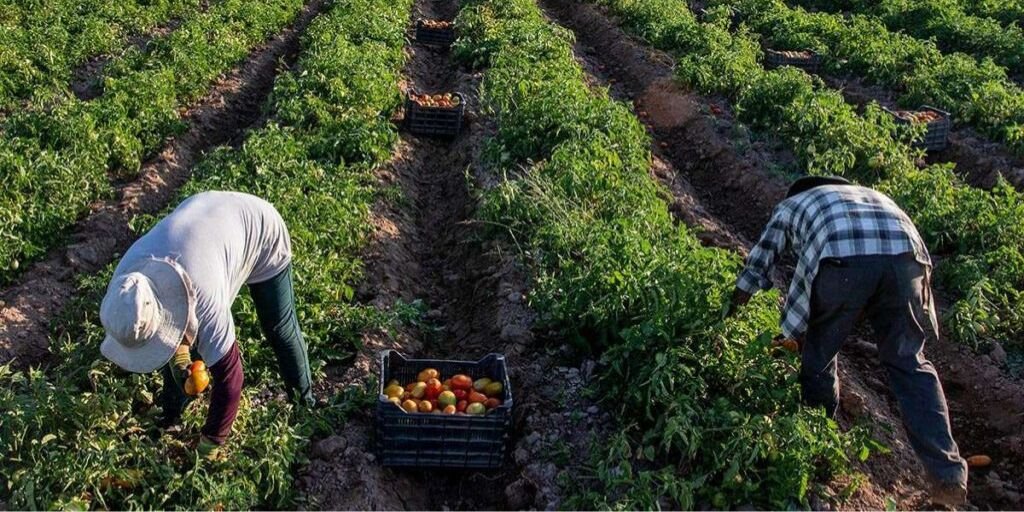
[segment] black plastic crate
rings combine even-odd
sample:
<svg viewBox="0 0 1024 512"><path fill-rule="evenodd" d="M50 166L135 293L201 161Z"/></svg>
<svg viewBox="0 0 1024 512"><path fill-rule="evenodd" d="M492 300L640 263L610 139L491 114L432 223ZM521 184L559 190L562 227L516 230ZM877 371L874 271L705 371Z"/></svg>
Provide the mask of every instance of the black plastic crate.
<svg viewBox="0 0 1024 512"><path fill-rule="evenodd" d="M477 469L497 469L503 465L507 457L511 432L513 401L505 357L499 354L489 354L476 362L447 360L409 359L395 350L385 350L380 355L380 384L375 419L375 446L382 465L394 467ZM427 368L435 368L446 378L462 372L476 379L487 377L503 383L502 404L483 415L453 415L418 413L408 413L386 398L383 391L388 381L394 379L404 384L415 380L418 373Z"/></svg>
<svg viewBox="0 0 1024 512"><path fill-rule="evenodd" d="M405 117L404 121L406 129L415 134L448 137L453 137L461 131L466 102L464 96L457 92L451 94L458 99L458 104L453 107L435 107L423 106L412 100L412 95L417 93L413 90L406 96L405 107Z"/></svg>
<svg viewBox="0 0 1024 512"><path fill-rule="evenodd" d="M926 105L923 105L916 110L912 111L884 109L892 115L898 124L909 125L916 121L906 118L906 113L931 112L938 115L938 119L930 121L926 124L926 131L923 138L915 141L912 146L924 149L928 151L940 151L946 148L951 127L951 117L950 113L940 109Z"/></svg>
<svg viewBox="0 0 1024 512"><path fill-rule="evenodd" d="M820 68L821 62L821 57L816 52L810 51L779 51L768 49L766 52L765 63L768 68L777 68L783 66L790 66L802 69L810 73L817 73Z"/></svg>
<svg viewBox="0 0 1024 512"><path fill-rule="evenodd" d="M447 28L437 28L429 27L424 24L424 20L417 20L415 28L415 39L417 43L433 46L449 46L456 40L454 25Z"/></svg>

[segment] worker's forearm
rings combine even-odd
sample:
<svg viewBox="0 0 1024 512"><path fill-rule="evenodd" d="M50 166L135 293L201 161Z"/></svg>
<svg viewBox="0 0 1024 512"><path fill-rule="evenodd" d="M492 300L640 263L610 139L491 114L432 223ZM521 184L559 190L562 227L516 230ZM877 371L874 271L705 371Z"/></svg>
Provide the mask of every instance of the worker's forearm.
<svg viewBox="0 0 1024 512"><path fill-rule="evenodd" d="M230 434L232 426L237 416L243 383L243 371L239 348L237 342L232 344L231 349L215 364L209 367L213 379L213 387L211 395L211 400L206 422L202 430L202 434L217 444L223 444Z"/></svg>

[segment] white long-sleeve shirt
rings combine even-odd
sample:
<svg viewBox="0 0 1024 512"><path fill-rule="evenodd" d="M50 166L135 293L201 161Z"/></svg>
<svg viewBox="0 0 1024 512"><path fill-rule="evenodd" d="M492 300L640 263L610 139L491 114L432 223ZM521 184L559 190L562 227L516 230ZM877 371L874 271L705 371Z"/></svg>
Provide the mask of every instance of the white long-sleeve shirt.
<svg viewBox="0 0 1024 512"><path fill-rule="evenodd" d="M131 246L115 270L115 277L142 259L167 257L176 260L189 276L196 296L195 312L198 322L198 331L194 346L208 366L216 364L230 349L235 340L235 329L231 313L231 307L242 285L257 283L271 279L287 268L291 260L290 238L285 223L274 207L266 201L251 195L233 192L205 192L190 197Z"/></svg>

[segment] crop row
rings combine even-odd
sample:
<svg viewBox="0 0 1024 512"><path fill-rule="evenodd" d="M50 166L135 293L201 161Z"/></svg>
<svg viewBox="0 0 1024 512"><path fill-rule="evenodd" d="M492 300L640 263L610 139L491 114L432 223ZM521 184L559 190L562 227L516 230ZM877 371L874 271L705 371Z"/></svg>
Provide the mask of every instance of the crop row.
<svg viewBox="0 0 1024 512"><path fill-rule="evenodd" d="M1006 25L1016 24L1018 26L1024 25L1024 1L1020 0L963 0L963 5L967 12L976 16L987 17L995 19Z"/></svg>
<svg viewBox="0 0 1024 512"><path fill-rule="evenodd" d="M682 81L708 93L723 94L733 101L740 119L761 132L775 134L789 143L804 171L810 174L840 174L889 193L911 216L934 254L950 256L940 268L940 276L948 288L961 296L946 319L955 338L973 344L991 337L1017 340L1024 331L1024 323L1018 312L1024 280L1024 204L1020 193L1004 182L989 192L962 184L949 165L934 165L922 170L915 167L914 154L888 114L872 103L861 116L838 93L802 71L790 67L766 72L759 62L762 56L758 42L747 32L729 33L727 15L709 23L700 23L681 0L600 0L622 18L628 29L679 58L678 75Z"/></svg>
<svg viewBox="0 0 1024 512"><path fill-rule="evenodd" d="M963 5L947 0L884 0L880 2L863 0L797 0L796 4L808 8L821 9L833 12L844 11L874 17L882 21L892 31L903 31L917 38L933 39L941 49L952 52L957 51L968 53L980 59L990 57L997 63L1017 74L1021 73L1024 62L1024 32L1019 25L1002 26L998 21L991 18L975 16L968 13Z"/></svg>
<svg viewBox="0 0 1024 512"><path fill-rule="evenodd" d="M158 388L155 375L125 374L100 356L98 348L103 333L97 319L98 303L111 269L82 281L81 296L57 328L62 334L53 339L53 368L16 373L10 366L0 367L0 478L0 500L13 508L134 508L241 509L293 507L297 492L292 472L303 460L309 436L339 420L361 397L332 396L323 408L299 411L265 391L278 379L273 358L259 331L247 293L234 308L246 364L246 381L241 410L223 462L199 461L193 449L206 408L203 403L186 411L184 433L174 436L154 431L152 403ZM251 134L239 149L220 148L201 163L182 196L210 189L246 191L272 201L284 217L292 233L298 312L315 372L322 379L324 365L351 355L361 329L383 325L391 316L350 302L361 271L359 254L368 233L368 211L378 192L369 169L387 159L396 137L386 115L399 104L398 81L404 58L405 31L411 8L411 0L337 0L312 24L303 39L303 53L297 71L284 73L276 80L268 125Z"/></svg>
<svg viewBox="0 0 1024 512"><path fill-rule="evenodd" d="M770 356L767 342L778 327L777 293L761 295L739 318L722 320L721 311L741 263L736 253L703 246L685 226L675 224L663 199L665 192L650 177L650 139L630 108L609 98L606 89L590 89L572 53L572 34L549 23L532 0L471 0L457 20L460 37L455 54L469 64L485 68L482 89L484 108L499 121L489 162L514 178L485 193L479 215L501 235L515 240L534 272L530 302L548 327L560 330L565 338L602 353L598 392L618 422L611 439L596 442L588 464L595 477L562 484L579 487L566 507L630 509L726 507L744 502L779 508L807 501L809 486L846 469L853 438L842 434L820 412L801 408L788 361Z"/></svg>
<svg viewBox="0 0 1024 512"><path fill-rule="evenodd" d="M716 0L716 4L728 4L740 12L746 24L767 39L769 44L780 49L813 49L821 55L827 72L847 73L890 88L899 94L898 103L910 107L928 104L953 112L955 123L974 127L994 140L1004 143L1017 154L1024 154L1024 90L1008 78L1005 69L989 60L979 61L965 54L942 54L931 41L923 41L906 34L890 31L880 20L865 16L844 17L838 14L812 13L788 6L781 0Z"/></svg>
<svg viewBox="0 0 1024 512"><path fill-rule="evenodd" d="M21 263L38 258L65 235L70 226L98 199L110 196L112 175L123 178L135 175L143 160L160 146L166 137L182 130L182 107L201 96L217 78L243 59L250 50L290 23L302 9L303 0L225 0L195 16L168 37L156 40L148 52L133 51L111 64L105 72L103 95L89 102L70 97L51 107L19 110L0 123L0 179L5 185L0 201L0 284L15 276Z"/></svg>
<svg viewBox="0 0 1024 512"><path fill-rule="evenodd" d="M75 67L84 64L89 58L113 52L124 46L129 35L144 33L169 19L184 16L199 8L199 0L166 0L155 2L136 0L60 0L56 1L0 1L0 109L1 113L18 107L23 99L35 104L61 92L70 94L68 87Z"/></svg>

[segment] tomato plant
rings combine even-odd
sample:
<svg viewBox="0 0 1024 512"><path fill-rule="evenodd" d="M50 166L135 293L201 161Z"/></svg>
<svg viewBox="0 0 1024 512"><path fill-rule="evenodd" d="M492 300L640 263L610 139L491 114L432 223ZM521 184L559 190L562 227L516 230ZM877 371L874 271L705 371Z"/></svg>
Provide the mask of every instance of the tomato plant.
<svg viewBox="0 0 1024 512"><path fill-rule="evenodd" d="M55 327L58 334L51 342L55 365L47 370L14 371L10 366L0 366L0 441L0 500L13 508L190 508L281 508L295 506L294 466L302 461L310 435L330 431L352 409L369 407L370 396L350 393L329 398L325 407L310 412L262 395L268 387L280 388L275 360L263 338L246 293L236 304L237 336L245 354L247 387L224 461L200 463L193 444L203 420L205 403L187 408L182 435L159 434L152 417L154 397L159 391L154 375L124 374L96 351L103 334L96 310L112 268L83 279L78 297ZM371 164L382 162L395 138L392 127L378 119L398 104L398 78L405 59L402 50L411 1L354 0L335 3L308 28L297 68L278 78L269 124L251 133L240 148L221 148L202 161L181 197L209 189L231 189L260 195L275 204L288 223L292 237L298 313L315 371L322 376L324 366L338 354L351 355L363 329L386 328L410 311L403 305L390 312L353 304L353 289L361 274L360 252L366 240L368 208L378 196L369 172ZM300 123L288 116L276 117L282 90L294 90L301 101L324 105L328 91L346 90L329 114ZM338 156L317 150L318 144L330 136L346 147L367 149L350 164ZM250 11L256 17L264 4L227 1L217 4ZM364 130L336 132L336 126L363 124ZM350 72L353 68L371 72L373 80ZM143 230L155 220L149 217L137 223ZM277 23L263 21L261 31Z"/></svg>
<svg viewBox="0 0 1024 512"><path fill-rule="evenodd" d="M483 68L483 103L498 121L498 132L489 149L491 163L513 178L485 194L480 213L497 235L513 236L534 272L530 303L547 326L601 355L602 368L596 393L605 396L623 434L597 448L592 466L595 475L568 506L584 508L692 508L703 502L720 509L747 502L780 508L806 500L810 484L849 470L848 456L858 444L818 412L801 409L786 362L770 355L770 335L778 323L777 297L761 296L738 318L722 323L720 312L741 261L732 252L704 247L688 229L673 222L658 185L649 177L650 141L630 107L610 99L605 89L590 90L571 52L572 38L546 19L530 0L472 0L456 20L463 38L454 50L466 63ZM636 20L672 3L659 1L629 2ZM672 27L655 26L643 34L651 40L678 41ZM743 53L755 47L740 45L729 48Z"/></svg>

